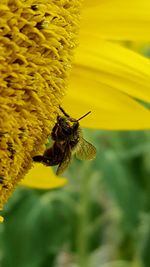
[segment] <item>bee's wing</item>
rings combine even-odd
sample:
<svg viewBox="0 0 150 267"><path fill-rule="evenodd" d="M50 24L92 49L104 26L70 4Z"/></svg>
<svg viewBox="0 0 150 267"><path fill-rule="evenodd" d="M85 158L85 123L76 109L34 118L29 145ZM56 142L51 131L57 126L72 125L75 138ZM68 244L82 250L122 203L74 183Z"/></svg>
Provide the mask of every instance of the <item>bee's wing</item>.
<svg viewBox="0 0 150 267"><path fill-rule="evenodd" d="M76 157L81 160L90 160L94 158L95 158L96 154L96 149L91 143L87 142L84 138L80 137L80 139L78 147L76 152L74 153L76 153Z"/></svg>
<svg viewBox="0 0 150 267"><path fill-rule="evenodd" d="M64 156L57 169L56 174L57 175L61 175L67 168L71 160L71 153L72 155L70 147L66 147L66 149L64 153Z"/></svg>

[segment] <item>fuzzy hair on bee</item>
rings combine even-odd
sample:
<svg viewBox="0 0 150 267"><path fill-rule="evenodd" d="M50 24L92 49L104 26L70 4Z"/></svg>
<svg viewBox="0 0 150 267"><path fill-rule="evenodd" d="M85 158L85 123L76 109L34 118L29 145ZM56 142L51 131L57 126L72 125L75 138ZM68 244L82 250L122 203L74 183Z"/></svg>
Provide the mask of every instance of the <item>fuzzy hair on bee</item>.
<svg viewBox="0 0 150 267"><path fill-rule="evenodd" d="M42 163L43 164L47 166L53 166L58 165L56 173L56 175L59 175L63 173L67 168L70 163L73 156L74 154L78 159L83 160L89 160L93 159L96 155L96 149L92 144L88 142L82 137L82 133L80 128L79 121L89 114L91 112L90 111L78 119L77 120L72 118L66 113L62 107L60 107L60 111L62 112L63 116L58 115L57 117L57 121L53 129L52 130L51 137L53 141L53 145L50 148L46 149L43 155L38 155L33 157L33 161Z"/></svg>

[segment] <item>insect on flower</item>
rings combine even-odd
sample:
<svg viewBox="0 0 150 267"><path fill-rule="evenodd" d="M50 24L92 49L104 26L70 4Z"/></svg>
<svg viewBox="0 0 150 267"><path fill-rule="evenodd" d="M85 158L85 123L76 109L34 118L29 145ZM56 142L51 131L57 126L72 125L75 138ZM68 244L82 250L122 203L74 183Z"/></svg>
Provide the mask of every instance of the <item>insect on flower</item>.
<svg viewBox="0 0 150 267"><path fill-rule="evenodd" d="M57 121L52 131L51 135L52 139L54 142L53 146L47 149L46 150L43 155L38 155L33 157L33 161L38 162L40 162L47 166L53 166L58 165L57 169L56 174L59 175L65 171L69 164L73 155L75 154L78 159L83 160L89 160L93 159L96 155L96 148L90 143L85 140L82 136L81 130L79 126L79 121L89 114L90 112L87 113L78 119L77 120L72 118L64 111L62 107L60 107L60 109L64 116L57 116Z"/></svg>

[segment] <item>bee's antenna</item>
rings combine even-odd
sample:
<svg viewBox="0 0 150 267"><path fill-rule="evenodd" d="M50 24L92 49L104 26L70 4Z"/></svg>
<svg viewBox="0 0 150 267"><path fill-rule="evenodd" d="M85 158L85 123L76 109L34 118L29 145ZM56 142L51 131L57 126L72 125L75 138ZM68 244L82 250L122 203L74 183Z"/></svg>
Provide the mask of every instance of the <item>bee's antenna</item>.
<svg viewBox="0 0 150 267"><path fill-rule="evenodd" d="M67 117L70 117L64 110L59 104L59 108L63 114Z"/></svg>
<svg viewBox="0 0 150 267"><path fill-rule="evenodd" d="M82 119L86 116L92 112L90 111L84 115L77 120L78 121Z"/></svg>

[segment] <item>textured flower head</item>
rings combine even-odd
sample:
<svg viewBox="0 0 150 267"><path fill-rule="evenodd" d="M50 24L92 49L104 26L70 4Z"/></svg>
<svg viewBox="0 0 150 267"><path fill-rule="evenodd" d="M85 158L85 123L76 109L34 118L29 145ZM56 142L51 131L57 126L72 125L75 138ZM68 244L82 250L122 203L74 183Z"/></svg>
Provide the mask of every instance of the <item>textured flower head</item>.
<svg viewBox="0 0 150 267"><path fill-rule="evenodd" d="M76 39L78 28L80 1L69 0L44 0L36 2L35 1L11 0L6 1L2 0L0 6L0 104L0 159L1 157L0 172L1 179L0 188L0 207L1 209L14 188L31 166L32 156L44 149L43 145L55 124L57 113L59 113L59 106L65 91L67 81L71 66L73 51L76 46Z"/></svg>
<svg viewBox="0 0 150 267"><path fill-rule="evenodd" d="M37 2L30 0L1 0L0 9L0 100L0 154L1 162L0 166L1 190L0 207L2 207L17 184L30 168L33 156L44 150L44 145L56 121L56 117L59 112L59 106L64 96L72 61L72 55L77 43L78 26L79 18L80 0L41 0ZM92 114L80 123L85 126L104 129L150 129L150 112L141 103L150 101L150 64L149 60L109 40L122 41L126 40L137 41L149 41L150 11L150 2L146 0L129 0L122 2L118 0L95 1L85 0L83 4L82 21L80 35L80 45L77 51L74 67L71 76L68 93L64 99L63 106L71 116L77 118L91 109ZM38 177L38 166L37 168L37 176L44 184L45 170L43 169L43 176ZM53 186L46 183L47 188Z"/></svg>

